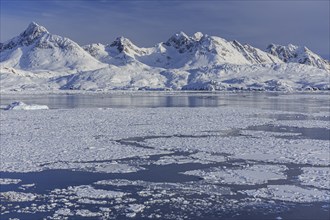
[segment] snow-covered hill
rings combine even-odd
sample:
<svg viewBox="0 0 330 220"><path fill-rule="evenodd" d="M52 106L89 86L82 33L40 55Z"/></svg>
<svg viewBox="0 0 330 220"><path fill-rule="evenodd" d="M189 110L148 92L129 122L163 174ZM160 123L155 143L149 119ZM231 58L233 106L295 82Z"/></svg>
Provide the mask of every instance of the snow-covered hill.
<svg viewBox="0 0 330 220"><path fill-rule="evenodd" d="M173 35L166 42L158 44L150 48L141 48L135 45L128 39L121 37L106 45L100 43L88 45L82 47L70 39L51 34L43 27L35 23L31 23L26 30L16 37L0 45L0 79L2 91L19 90L63 90L67 89L88 90L137 89L168 90L179 90L183 89L194 90L284 90L288 91L314 89L329 90L329 61L323 59L306 48L301 48L290 45L286 47L274 45L269 46L266 52L248 45L244 45L236 41L228 41L219 37L209 36L198 32L191 37L182 32Z"/></svg>

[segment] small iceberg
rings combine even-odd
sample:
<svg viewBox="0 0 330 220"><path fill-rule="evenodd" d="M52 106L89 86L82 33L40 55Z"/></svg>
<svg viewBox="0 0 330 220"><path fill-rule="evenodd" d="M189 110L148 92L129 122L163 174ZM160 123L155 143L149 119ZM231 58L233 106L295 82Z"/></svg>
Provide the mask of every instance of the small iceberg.
<svg viewBox="0 0 330 220"><path fill-rule="evenodd" d="M15 101L17 102L14 102L10 104L6 107L5 106L5 110L45 110L50 108L46 105L29 105L23 102Z"/></svg>

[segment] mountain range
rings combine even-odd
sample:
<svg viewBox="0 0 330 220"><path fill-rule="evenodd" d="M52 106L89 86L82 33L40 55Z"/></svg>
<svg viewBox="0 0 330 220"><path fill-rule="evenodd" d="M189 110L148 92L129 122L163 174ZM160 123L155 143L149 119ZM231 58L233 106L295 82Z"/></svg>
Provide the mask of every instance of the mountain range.
<svg viewBox="0 0 330 220"><path fill-rule="evenodd" d="M42 90L49 91L70 89L74 90L100 90L104 91L117 89L140 90L259 90L285 91L308 90L329 90L330 63L306 47L301 47L290 44L286 46L271 44L264 50L259 49L247 44L242 44L237 41L229 41L219 37L211 36L197 32L191 37L182 32L174 34L166 42L162 42L150 48L140 48L125 37L118 37L111 43L104 45L100 43L82 46L67 38L49 33L46 28L32 22L20 35L0 44L0 73L1 91Z"/></svg>

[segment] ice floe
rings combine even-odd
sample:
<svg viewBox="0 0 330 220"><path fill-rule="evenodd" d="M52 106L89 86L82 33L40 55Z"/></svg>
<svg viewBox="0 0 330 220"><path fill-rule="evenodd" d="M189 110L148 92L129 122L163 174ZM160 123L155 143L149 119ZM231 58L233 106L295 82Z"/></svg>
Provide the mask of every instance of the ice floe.
<svg viewBox="0 0 330 220"><path fill-rule="evenodd" d="M177 164L183 164L187 163L196 162L202 163L204 161L195 160L194 162L193 158L185 156L163 156L157 161L153 164L160 165Z"/></svg>
<svg viewBox="0 0 330 220"><path fill-rule="evenodd" d="M131 218L135 217L138 212L143 212L144 208L145 210L145 205L139 204L129 204L129 207L127 208L128 214L127 212L126 217L131 217Z"/></svg>
<svg viewBox="0 0 330 220"><path fill-rule="evenodd" d="M322 189L326 189L330 190L330 171L329 167L323 167L325 168L319 167L304 167L303 169L302 167L303 174L299 175L299 179L302 183L303 185L314 186Z"/></svg>
<svg viewBox="0 0 330 220"><path fill-rule="evenodd" d="M215 154L219 153L226 154L228 159L237 159L263 161L273 162L305 164L320 165L330 165L329 142L326 140L298 139L283 139L265 135L263 138L259 138L241 135L242 136L226 137L219 137L215 136L195 138L191 137L182 137L162 138L149 139L144 141L147 146L174 151L177 150L189 152L192 151L200 151L207 152L211 154ZM206 156L204 160L208 160Z"/></svg>
<svg viewBox="0 0 330 220"><path fill-rule="evenodd" d="M20 183L22 181L19 179L14 179L4 178L0 178L0 185L3 185L16 184Z"/></svg>
<svg viewBox="0 0 330 220"><path fill-rule="evenodd" d="M6 107L5 106L5 110L45 110L49 109L49 107L45 105L39 105L33 104L29 105L23 102L21 102L17 101L12 103Z"/></svg>
<svg viewBox="0 0 330 220"><path fill-rule="evenodd" d="M99 200L84 198L80 199L77 200L78 203L87 204L107 204L107 201L103 200Z"/></svg>
<svg viewBox="0 0 330 220"><path fill-rule="evenodd" d="M38 196L37 194L30 193L18 192L12 191L8 191L6 192L1 192L0 195L1 201L18 202L24 202L31 201L35 200Z"/></svg>
<svg viewBox="0 0 330 220"><path fill-rule="evenodd" d="M55 211L55 216L53 217L57 218L59 216L70 216L74 215L72 211L73 210L71 210L68 208L61 208Z"/></svg>
<svg viewBox="0 0 330 220"><path fill-rule="evenodd" d="M267 188L263 188L255 190L249 190L243 191L241 192L245 193L250 196L262 198L278 200L285 201L302 203L315 202L329 202L330 200L330 192L327 190L320 190L313 188L303 188L298 186L292 185L268 185Z"/></svg>
<svg viewBox="0 0 330 220"><path fill-rule="evenodd" d="M303 128L323 128L330 129L330 125L329 121L315 120L281 120L273 123L276 126L285 126Z"/></svg>
<svg viewBox="0 0 330 220"><path fill-rule="evenodd" d="M236 184L241 185L251 185L267 183L269 180L286 179L284 172L287 168L285 166L265 165L254 165L249 167L237 168L215 168L208 170L194 170L185 172L184 174L189 175L193 175L198 176L204 179L209 182L214 183Z"/></svg>
<svg viewBox="0 0 330 220"><path fill-rule="evenodd" d="M203 182L204 183L199 182L193 183L195 182L181 183L156 182L140 181L141 180L134 181L122 179L116 179L112 180L104 180L95 182L96 185L110 186L141 186L145 188L137 193L143 197L153 196L157 197L168 196L172 196L176 194L180 194L183 193L192 195L196 194L216 195L220 196L227 195L232 195L234 194L229 187L225 187L213 185Z"/></svg>
<svg viewBox="0 0 330 220"><path fill-rule="evenodd" d="M159 165L177 164L196 163L205 164L218 162L222 162L226 160L224 156L218 155L213 155L209 153L201 152L197 152L199 153L194 153L189 155L183 156L184 155L179 155L163 156L159 158L160 159L153 163Z"/></svg>
<svg viewBox="0 0 330 220"><path fill-rule="evenodd" d="M68 189L58 190L60 189L56 189L52 192L59 194L64 194L62 193L69 194L73 194L77 196L77 198L99 199L110 199L123 197L127 194L122 192L117 191L105 190L100 189L96 189L91 186L87 185L81 185L83 186L68 187Z"/></svg>
<svg viewBox="0 0 330 220"><path fill-rule="evenodd" d="M76 211L76 215L84 217L95 217L102 216L102 214L98 212L93 212L89 210L85 209L80 209Z"/></svg>
<svg viewBox="0 0 330 220"><path fill-rule="evenodd" d="M224 156L218 155L213 155L209 153L201 152L197 152L199 153L195 153L191 154L188 156L179 155L163 156L158 160L155 162L154 163L154 164L159 165L178 164L195 163L207 164L209 163L222 162L226 160Z"/></svg>

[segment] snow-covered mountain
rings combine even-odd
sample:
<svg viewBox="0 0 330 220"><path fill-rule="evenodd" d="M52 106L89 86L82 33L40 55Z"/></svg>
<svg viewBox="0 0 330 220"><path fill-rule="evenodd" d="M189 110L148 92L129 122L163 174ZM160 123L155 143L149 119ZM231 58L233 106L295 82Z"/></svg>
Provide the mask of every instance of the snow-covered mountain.
<svg viewBox="0 0 330 220"><path fill-rule="evenodd" d="M71 73L83 70L92 70L106 66L94 58L79 46L78 44L71 40L57 35L50 34L47 29L35 23L31 23L26 30L16 37L0 45L0 57L1 67L8 68L13 68L21 70L37 72L45 72L49 71L53 72L62 73L71 72Z"/></svg>
<svg viewBox="0 0 330 220"><path fill-rule="evenodd" d="M47 29L35 23L31 23L26 30L16 37L0 45L0 79L2 91L17 90L56 90L60 89L97 90L128 89L135 90L139 89L176 90L186 89L191 90L296 90L316 89L328 90L330 73L328 62L306 48L301 48L290 45L286 47L274 45L269 46L266 51L235 41L228 41L219 37L211 36L198 32L191 37L182 32L173 35L166 41L149 48L140 48L124 37L118 37L111 43L104 45L99 43L88 45L82 47L70 39L49 33Z"/></svg>
<svg viewBox="0 0 330 220"><path fill-rule="evenodd" d="M118 38L112 43L107 45L97 44L89 45L82 47L98 60L111 64L123 64L134 61L137 61L153 67L159 67L169 69L178 68L182 68L186 69L223 64L227 63L243 65L264 64L268 64L283 63L280 59L270 54L248 45L243 45L236 41L228 41L222 38L205 35L199 32L190 37L181 32L172 36L164 43L157 44L155 47L149 48L140 48L135 45L129 40L123 37Z"/></svg>
<svg viewBox="0 0 330 220"><path fill-rule="evenodd" d="M101 43L83 46L83 48L95 58L101 62L116 65L124 65L134 60L136 55L137 56L141 56L141 55L146 53L145 49L135 46L129 39L122 37L118 37L115 41L110 44L106 45L100 44Z"/></svg>
<svg viewBox="0 0 330 220"><path fill-rule="evenodd" d="M266 48L266 52L267 52L277 57L283 61L287 63L297 63L304 64L312 66L330 71L330 62L322 58L318 55L313 52L306 47L294 46L296 45L289 44L288 46L284 46L280 45L271 44Z"/></svg>

